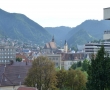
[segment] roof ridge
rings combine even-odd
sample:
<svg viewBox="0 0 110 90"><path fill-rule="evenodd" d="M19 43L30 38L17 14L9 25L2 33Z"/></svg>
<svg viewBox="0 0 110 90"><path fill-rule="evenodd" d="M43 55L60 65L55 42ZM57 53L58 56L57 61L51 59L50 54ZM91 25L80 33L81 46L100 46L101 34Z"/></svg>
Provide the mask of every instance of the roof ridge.
<svg viewBox="0 0 110 90"><path fill-rule="evenodd" d="M0 83L0 87L3 79L3 74L5 73L5 69L6 67L4 65L4 70L2 74L2 77Z"/></svg>

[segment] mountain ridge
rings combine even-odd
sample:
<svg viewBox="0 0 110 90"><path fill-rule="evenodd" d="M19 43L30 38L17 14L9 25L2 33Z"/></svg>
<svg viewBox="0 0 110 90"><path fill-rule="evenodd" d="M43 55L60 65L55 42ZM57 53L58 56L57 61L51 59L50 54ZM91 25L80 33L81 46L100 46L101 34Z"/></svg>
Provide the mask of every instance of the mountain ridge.
<svg viewBox="0 0 110 90"><path fill-rule="evenodd" d="M16 39L24 41L31 41L35 43L41 44L41 43L43 44L48 41L50 40L51 36L42 26L30 19L26 16L22 14L14 13L9 13L1 9L0 10L0 31L1 31L0 35L6 36L13 39Z"/></svg>

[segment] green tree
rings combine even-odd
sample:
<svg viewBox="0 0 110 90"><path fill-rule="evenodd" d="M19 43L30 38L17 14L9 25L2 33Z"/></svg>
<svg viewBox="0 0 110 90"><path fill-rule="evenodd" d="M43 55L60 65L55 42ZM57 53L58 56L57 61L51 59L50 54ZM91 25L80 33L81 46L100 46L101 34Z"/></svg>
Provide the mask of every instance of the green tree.
<svg viewBox="0 0 110 90"><path fill-rule="evenodd" d="M22 60L22 58L17 57L16 60L16 62L21 62Z"/></svg>
<svg viewBox="0 0 110 90"><path fill-rule="evenodd" d="M88 70L89 62L88 60L84 60L82 64L82 71L87 71Z"/></svg>
<svg viewBox="0 0 110 90"><path fill-rule="evenodd" d="M82 66L82 62L80 61L77 62L77 67L81 67Z"/></svg>
<svg viewBox="0 0 110 90"><path fill-rule="evenodd" d="M82 62L80 61L76 62L78 63L73 63L71 67L69 68L75 69L82 66Z"/></svg>
<svg viewBox="0 0 110 90"><path fill-rule="evenodd" d="M57 86L58 88L63 89L66 87L67 81L67 71L63 69L58 71L57 72L56 76L57 74L57 83L58 81Z"/></svg>
<svg viewBox="0 0 110 90"><path fill-rule="evenodd" d="M70 69L68 72L68 87L70 87L70 90L84 90L85 89L87 80L85 74L80 70L76 70Z"/></svg>
<svg viewBox="0 0 110 90"><path fill-rule="evenodd" d="M110 90L110 85L109 87L110 83L110 71L109 73L110 69L110 59L108 55L107 54L106 52L105 54L104 46L102 46L98 52L95 58L94 55L91 60L91 65L89 65L88 72L87 71L88 75L87 89L90 90Z"/></svg>
<svg viewBox="0 0 110 90"><path fill-rule="evenodd" d="M71 67L69 68L72 69L76 69L77 67L77 63L73 63Z"/></svg>
<svg viewBox="0 0 110 90"><path fill-rule="evenodd" d="M55 67L53 62L49 60L48 59L47 57L39 56L38 58L33 61L32 66L29 71L27 76L25 80L25 85L30 86L35 86L36 83L37 85L38 90L41 90L42 87L42 90L49 90L47 89L51 90L56 89L57 80L56 77L57 79L56 74Z"/></svg>

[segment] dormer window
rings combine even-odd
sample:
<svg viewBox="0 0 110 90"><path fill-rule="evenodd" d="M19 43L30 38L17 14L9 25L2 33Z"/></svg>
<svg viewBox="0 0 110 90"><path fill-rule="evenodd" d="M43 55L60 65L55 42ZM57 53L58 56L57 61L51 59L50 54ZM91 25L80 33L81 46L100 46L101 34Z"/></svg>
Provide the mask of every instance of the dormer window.
<svg viewBox="0 0 110 90"><path fill-rule="evenodd" d="M5 80L6 81L7 81L6 77Z"/></svg>
<svg viewBox="0 0 110 90"><path fill-rule="evenodd" d="M20 74L19 73L18 78L21 78Z"/></svg>

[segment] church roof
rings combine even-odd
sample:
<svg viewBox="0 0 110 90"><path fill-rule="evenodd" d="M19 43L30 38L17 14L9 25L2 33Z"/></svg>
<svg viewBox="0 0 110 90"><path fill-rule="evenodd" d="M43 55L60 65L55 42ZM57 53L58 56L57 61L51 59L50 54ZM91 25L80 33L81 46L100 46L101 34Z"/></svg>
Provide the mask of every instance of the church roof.
<svg viewBox="0 0 110 90"><path fill-rule="evenodd" d="M49 44L51 49L56 49L57 47L56 48L56 43L54 42L50 42Z"/></svg>
<svg viewBox="0 0 110 90"><path fill-rule="evenodd" d="M48 42L50 43L46 43L44 47L44 49L57 49L56 43L54 42Z"/></svg>
<svg viewBox="0 0 110 90"><path fill-rule="evenodd" d="M54 41L54 37L53 35L52 41L45 44L44 49L57 49L56 43Z"/></svg>

